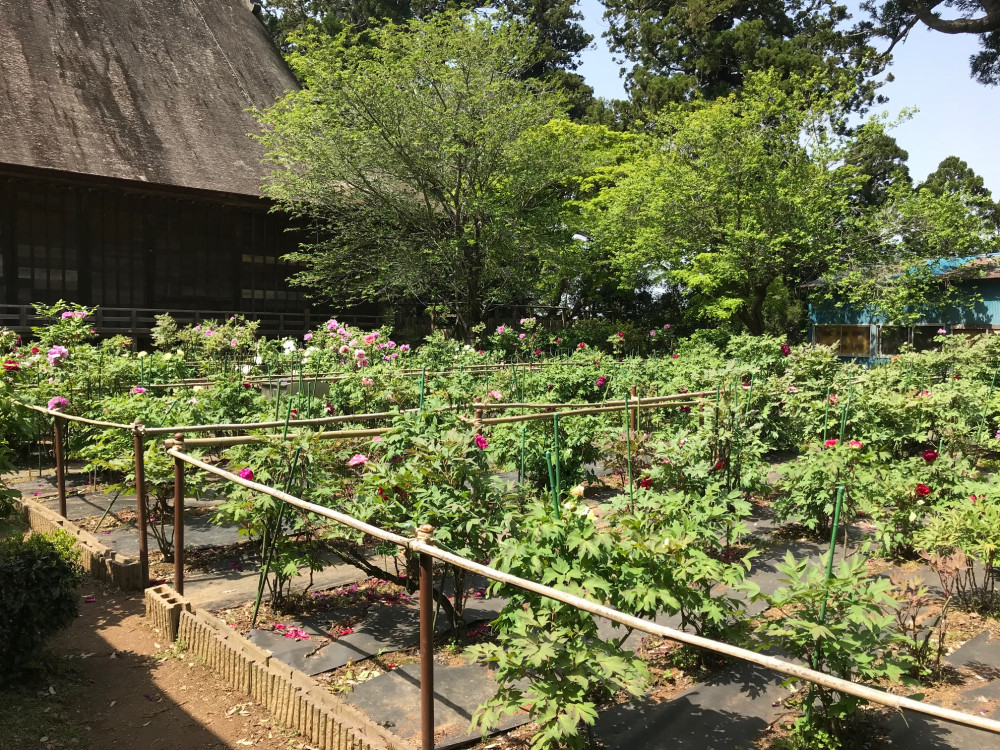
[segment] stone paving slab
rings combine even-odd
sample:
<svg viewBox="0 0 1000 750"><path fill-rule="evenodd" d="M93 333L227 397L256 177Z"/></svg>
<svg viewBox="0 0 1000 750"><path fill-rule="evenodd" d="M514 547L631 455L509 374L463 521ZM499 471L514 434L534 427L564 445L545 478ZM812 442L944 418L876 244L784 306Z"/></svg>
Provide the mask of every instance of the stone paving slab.
<svg viewBox="0 0 1000 750"><path fill-rule="evenodd" d="M603 713L594 726L595 736L612 748L641 748L648 750L735 750L752 747L759 734L769 725L787 712L780 702L788 696L788 691L780 686L782 675L748 663L734 663L714 678L668 701L656 702L648 697L634 700Z"/></svg>
<svg viewBox="0 0 1000 750"><path fill-rule="evenodd" d="M989 631L984 631L965 643L951 654L944 658L945 663L956 668L963 667L984 667L992 669L1000 669L1000 639L994 640Z"/></svg>
<svg viewBox="0 0 1000 750"><path fill-rule="evenodd" d="M497 684L489 671L483 666L476 664L457 667L436 668L434 672L434 706L436 746L439 750L460 746L481 736L480 732L468 733L471 718L477 708L496 694ZM411 664L389 671L358 686L343 699L363 711L372 719L404 739L419 740L420 724L420 664ZM527 715L518 715L510 718L497 732L527 723Z"/></svg>
<svg viewBox="0 0 1000 750"><path fill-rule="evenodd" d="M892 717L887 723L889 745L904 750L995 750L1000 747L1000 737L992 733L973 728L936 720L931 717L911 712L906 712ZM988 714L980 714L989 718L1000 719L1000 708Z"/></svg>

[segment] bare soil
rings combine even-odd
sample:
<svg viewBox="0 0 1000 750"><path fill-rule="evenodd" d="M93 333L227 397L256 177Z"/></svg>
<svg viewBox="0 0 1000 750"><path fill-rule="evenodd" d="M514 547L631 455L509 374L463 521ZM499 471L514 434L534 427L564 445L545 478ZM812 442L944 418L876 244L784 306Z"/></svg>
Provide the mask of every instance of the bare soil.
<svg viewBox="0 0 1000 750"><path fill-rule="evenodd" d="M269 750L310 747L294 732L276 725L264 708L232 689L201 663L168 643L143 619L144 606L140 595L119 593L87 578L81 590L80 615L69 628L52 638L43 668L30 682L0 692L0 750L23 750L67 748L158 750L216 750L254 747Z"/></svg>

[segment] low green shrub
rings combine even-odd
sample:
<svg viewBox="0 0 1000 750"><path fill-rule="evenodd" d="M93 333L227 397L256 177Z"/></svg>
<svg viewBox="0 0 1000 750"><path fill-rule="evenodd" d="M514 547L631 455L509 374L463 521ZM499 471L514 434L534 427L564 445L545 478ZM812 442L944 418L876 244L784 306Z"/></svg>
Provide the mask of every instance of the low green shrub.
<svg viewBox="0 0 1000 750"><path fill-rule="evenodd" d="M0 684L15 680L30 667L44 641L51 633L70 624L78 613L78 597L76 591L83 574L77 560L78 553L72 548L72 540L66 532L59 531L52 534L37 534L26 538L15 536L0 539Z"/></svg>

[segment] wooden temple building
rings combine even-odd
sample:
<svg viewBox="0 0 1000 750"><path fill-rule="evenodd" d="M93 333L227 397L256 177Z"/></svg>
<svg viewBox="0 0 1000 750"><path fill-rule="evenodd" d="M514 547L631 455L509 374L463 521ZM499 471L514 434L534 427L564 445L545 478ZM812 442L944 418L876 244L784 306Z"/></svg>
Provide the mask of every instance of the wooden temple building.
<svg viewBox="0 0 1000 750"><path fill-rule="evenodd" d="M154 314L170 310L180 321L240 312L261 319L263 331L293 334L307 326L308 304L285 281L291 269L278 258L296 246L285 216L271 211L259 188L266 173L260 146L248 135L260 130L249 109L268 107L297 83L246 0L6 0L0 4L0 324L21 329L31 322L31 302L73 301L103 307L96 323L103 333L140 333L150 325Z"/></svg>

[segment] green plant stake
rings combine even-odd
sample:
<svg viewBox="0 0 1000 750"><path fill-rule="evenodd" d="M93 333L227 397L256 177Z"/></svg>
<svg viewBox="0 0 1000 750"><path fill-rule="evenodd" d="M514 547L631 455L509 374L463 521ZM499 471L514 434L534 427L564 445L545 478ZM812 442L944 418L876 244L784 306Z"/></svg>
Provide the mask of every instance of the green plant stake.
<svg viewBox="0 0 1000 750"><path fill-rule="evenodd" d="M526 433L526 425L522 424L521 447L519 483L523 485L525 478L525 455Z"/></svg>
<svg viewBox="0 0 1000 750"><path fill-rule="evenodd" d="M632 463L631 442L630 417L629 413L628 392L626 391L624 398L624 424L626 436L628 487L630 503L633 501L633 480Z"/></svg>
<svg viewBox="0 0 1000 750"><path fill-rule="evenodd" d="M425 377L426 379L426 367L423 366L421 376L419 382L419 411L422 412L424 403Z"/></svg>
<svg viewBox="0 0 1000 750"><path fill-rule="evenodd" d="M281 532L286 503L282 502L279 507L275 525L271 534L270 542L264 556L252 616L251 629L255 627L268 571L278 536ZM286 493L290 492L292 482L298 462L301 450L301 444L296 449L290 469L285 488ZM286 432L287 430L287 419L286 421Z"/></svg>
<svg viewBox="0 0 1000 750"><path fill-rule="evenodd" d="M837 497L835 504L831 535L824 582L827 584L832 576L836 538L845 490L844 484L838 487ZM820 623L824 622L826 610L826 600L821 604L820 617Z"/></svg>
<svg viewBox="0 0 1000 750"><path fill-rule="evenodd" d="M830 401L830 397L832 386L828 386L825 402L824 415L823 442L825 443L827 439L828 422L828 418Z"/></svg>
<svg viewBox="0 0 1000 750"><path fill-rule="evenodd" d="M551 450L546 450L545 455L546 463L548 472L554 510L557 520L561 519L558 497L557 496L555 487L553 467L551 457Z"/></svg>
<svg viewBox="0 0 1000 750"><path fill-rule="evenodd" d="M554 460L555 482L556 493L557 497L561 497L560 456L559 433L559 427L558 412L553 413L554 441Z"/></svg>
<svg viewBox="0 0 1000 750"><path fill-rule="evenodd" d="M988 397L984 406L978 431L981 433L985 425L985 418L995 387L998 371L1000 368L999 364L994 370Z"/></svg>

